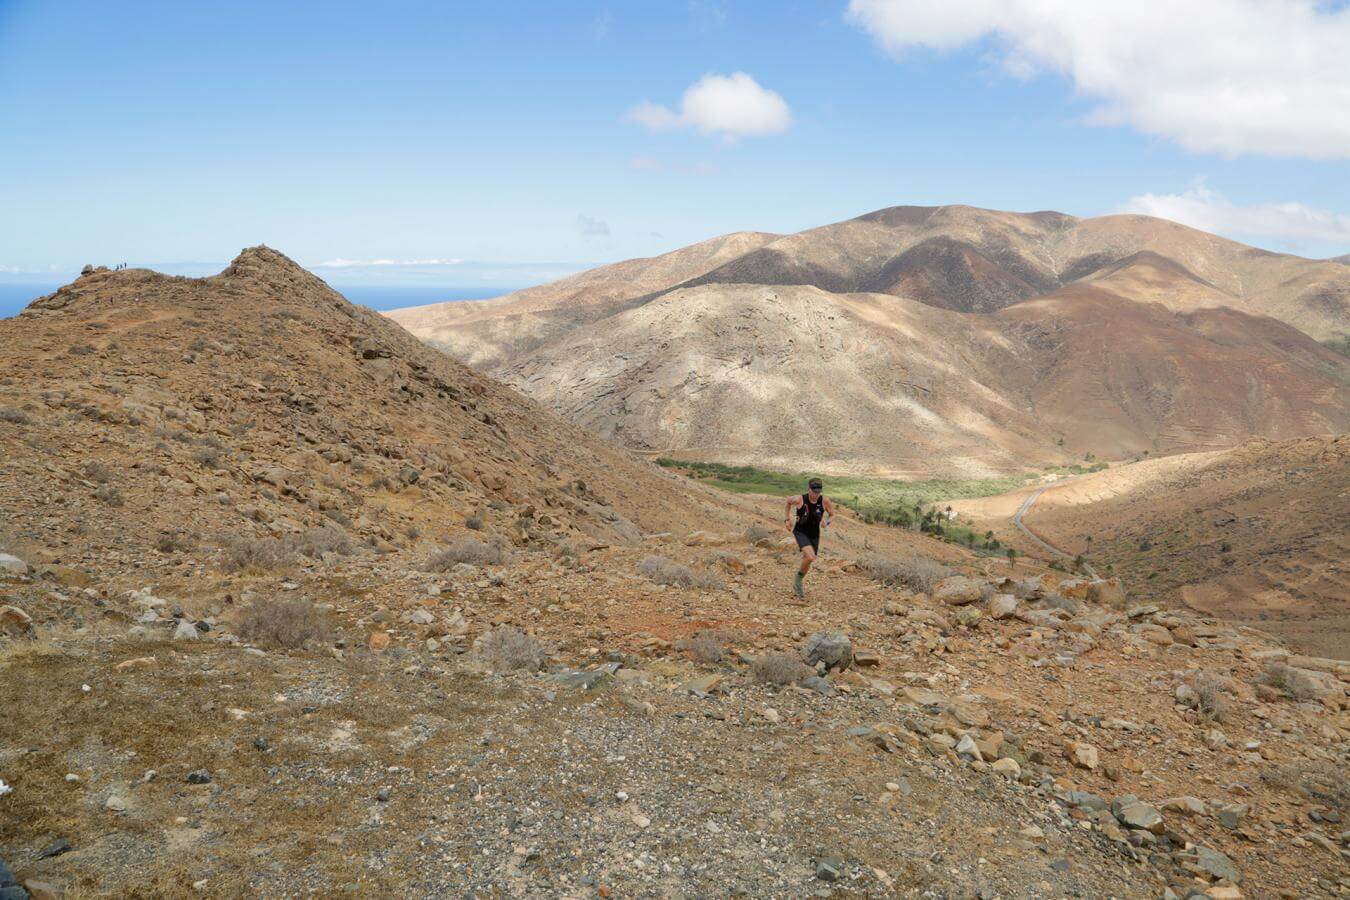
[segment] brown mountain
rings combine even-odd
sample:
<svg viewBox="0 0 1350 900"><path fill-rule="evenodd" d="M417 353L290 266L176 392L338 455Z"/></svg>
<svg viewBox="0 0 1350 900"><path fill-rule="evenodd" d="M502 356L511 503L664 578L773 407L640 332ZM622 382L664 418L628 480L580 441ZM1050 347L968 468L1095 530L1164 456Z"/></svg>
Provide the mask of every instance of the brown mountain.
<svg viewBox="0 0 1350 900"><path fill-rule="evenodd" d="M508 381L577 422L635 448L704 458L873 471L984 472L1082 457L1181 452L1230 446L1253 436L1277 437L1338 432L1350 424L1347 361L1311 338L1344 331L1350 276L1339 264L1268 253L1161 220L1129 215L1081 220L1055 213L1013 214L959 207L898 207L795 235L735 236L668 254L477 305L445 304L389 314L422 338Z"/></svg>
<svg viewBox="0 0 1350 900"><path fill-rule="evenodd" d="M9 533L43 534L53 510L64 509L133 551L184 529L203 535L284 536L335 523L356 539L402 546L416 530L447 537L477 515L487 533L515 542L558 542L570 538L631 541L644 529L668 529L673 509L689 508L687 488L511 391L418 342L384 317L354 305L273 249L248 248L220 275L202 279L171 277L144 270L97 271L34 303L17 318L0 321L0 407L17 426L0 429L5 475L0 503Z"/></svg>

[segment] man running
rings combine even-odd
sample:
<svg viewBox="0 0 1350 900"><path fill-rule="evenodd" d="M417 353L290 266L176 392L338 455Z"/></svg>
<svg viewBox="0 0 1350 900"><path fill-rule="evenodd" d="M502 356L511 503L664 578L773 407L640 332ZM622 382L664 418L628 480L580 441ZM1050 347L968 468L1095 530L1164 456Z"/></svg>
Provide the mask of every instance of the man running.
<svg viewBox="0 0 1350 900"><path fill-rule="evenodd" d="M827 528L833 515L833 504L823 496L823 484L819 478L812 478L808 483L808 493L788 498L785 507L785 526L792 532L802 555L802 561L794 580L793 591L797 597L804 597L803 581L818 553L822 526ZM795 509L795 523L792 515Z"/></svg>

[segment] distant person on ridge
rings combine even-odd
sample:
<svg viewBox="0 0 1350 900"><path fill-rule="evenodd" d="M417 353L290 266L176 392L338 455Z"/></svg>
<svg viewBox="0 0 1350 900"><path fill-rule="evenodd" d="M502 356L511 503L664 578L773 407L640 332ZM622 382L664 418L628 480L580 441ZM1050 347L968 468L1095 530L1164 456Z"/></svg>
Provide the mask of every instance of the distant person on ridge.
<svg viewBox="0 0 1350 900"><path fill-rule="evenodd" d="M785 507L785 526L793 534L802 555L802 561L793 583L793 592L798 597L804 597L803 582L818 554L821 530L827 528L833 516L833 504L823 496L823 484L819 478L812 478L808 483L808 493L788 498Z"/></svg>

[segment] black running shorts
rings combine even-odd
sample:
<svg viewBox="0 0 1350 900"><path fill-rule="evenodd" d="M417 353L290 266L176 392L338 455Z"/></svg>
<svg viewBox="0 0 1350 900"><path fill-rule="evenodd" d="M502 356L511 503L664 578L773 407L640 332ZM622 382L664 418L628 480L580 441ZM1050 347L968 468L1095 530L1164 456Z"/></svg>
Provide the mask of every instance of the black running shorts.
<svg viewBox="0 0 1350 900"><path fill-rule="evenodd" d="M794 529L793 535L800 550L809 545L818 553L819 549L820 536L819 532L811 533L802 530Z"/></svg>

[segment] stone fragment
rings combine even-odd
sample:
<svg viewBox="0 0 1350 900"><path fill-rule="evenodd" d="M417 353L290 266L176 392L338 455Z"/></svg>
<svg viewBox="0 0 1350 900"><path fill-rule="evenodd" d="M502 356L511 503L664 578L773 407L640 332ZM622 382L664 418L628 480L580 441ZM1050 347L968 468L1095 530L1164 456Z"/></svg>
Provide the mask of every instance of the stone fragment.
<svg viewBox="0 0 1350 900"><path fill-rule="evenodd" d="M976 602L982 599L981 585L967 577L958 575L944 578L935 585L933 593L934 599L939 602L954 606L958 606Z"/></svg>
<svg viewBox="0 0 1350 900"><path fill-rule="evenodd" d="M29 574L29 567L25 561L11 554L4 553L0 553L0 571L4 571L21 576Z"/></svg>
<svg viewBox="0 0 1350 900"><path fill-rule="evenodd" d="M989 616L997 621L1008 618L1014 614L1018 606L1018 600L1013 594L997 594L991 600L989 606Z"/></svg>
<svg viewBox="0 0 1350 900"><path fill-rule="evenodd" d="M1118 798L1111 803L1111 810L1119 822L1129 828L1148 831L1155 834L1161 834L1165 829L1163 817L1156 808L1129 795Z"/></svg>
<svg viewBox="0 0 1350 900"><path fill-rule="evenodd" d="M1076 766L1090 770L1095 770L1099 763L1099 756L1097 748L1087 743L1075 741L1069 741L1066 746L1066 757Z"/></svg>
<svg viewBox="0 0 1350 900"><path fill-rule="evenodd" d="M14 606L2 606L0 610L0 633L12 638L27 637L33 637L32 618L22 610Z"/></svg>
<svg viewBox="0 0 1350 900"><path fill-rule="evenodd" d="M837 669L847 669L853 661L853 651L851 642L847 636L839 632L819 632L810 636L807 642L804 655L805 662L813 667L818 663L824 663L827 671Z"/></svg>

